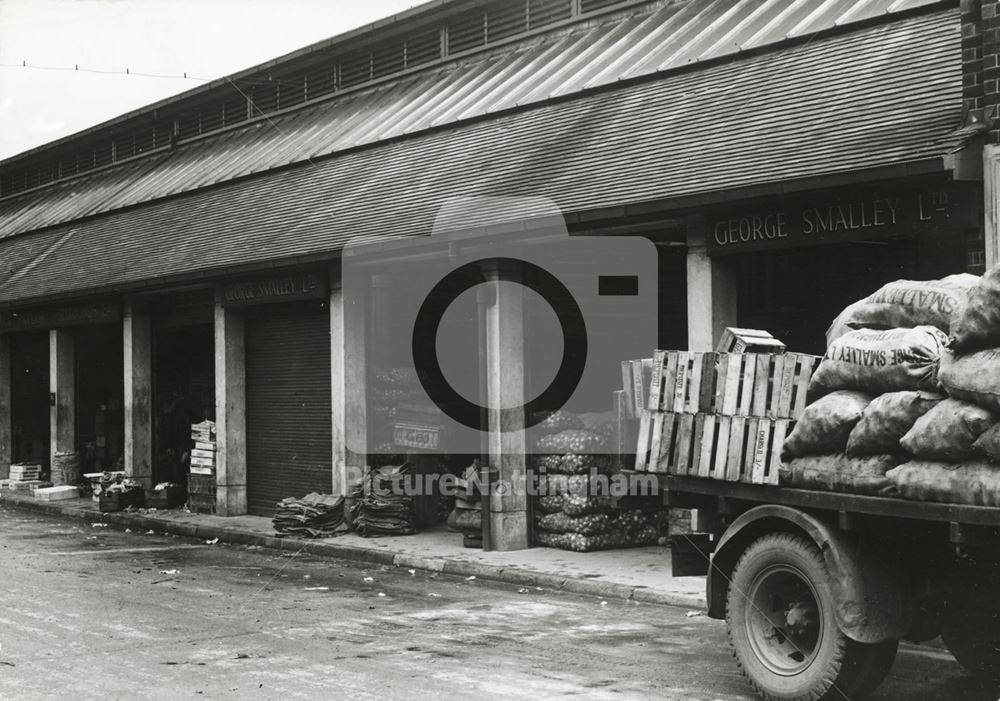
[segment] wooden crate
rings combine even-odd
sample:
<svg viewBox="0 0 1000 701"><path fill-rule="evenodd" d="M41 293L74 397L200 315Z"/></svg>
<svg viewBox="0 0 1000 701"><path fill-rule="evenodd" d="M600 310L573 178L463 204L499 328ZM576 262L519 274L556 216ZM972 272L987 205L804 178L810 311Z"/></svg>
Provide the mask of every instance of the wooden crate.
<svg viewBox="0 0 1000 701"><path fill-rule="evenodd" d="M649 393L652 374L653 362L652 357L647 359L622 361L621 365L623 382L624 404L627 418L637 419L649 403Z"/></svg>
<svg viewBox="0 0 1000 701"><path fill-rule="evenodd" d="M673 351L655 351L654 356L647 409L654 412L710 413L725 416L758 417L777 419L797 419L805 409L808 384L818 360L817 356L795 353L771 354L757 354Z"/></svg>
<svg viewBox="0 0 1000 701"><path fill-rule="evenodd" d="M791 419L781 418L731 416L703 413L647 412L641 417L635 465L637 471L662 473L761 484L777 484L782 444L794 423Z"/></svg>
<svg viewBox="0 0 1000 701"><path fill-rule="evenodd" d="M728 327L727 326L715 350L719 352L746 353L783 353L786 349L785 344L774 338L769 332L762 330Z"/></svg>

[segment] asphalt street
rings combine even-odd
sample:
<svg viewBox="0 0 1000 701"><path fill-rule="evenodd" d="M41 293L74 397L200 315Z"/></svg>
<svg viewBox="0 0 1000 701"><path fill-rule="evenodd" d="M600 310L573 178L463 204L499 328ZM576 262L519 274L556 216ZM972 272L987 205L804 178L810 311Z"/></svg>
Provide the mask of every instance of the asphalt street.
<svg viewBox="0 0 1000 701"><path fill-rule="evenodd" d="M10 507L0 507L0 699L227 699L428 698L733 699L753 699L731 659L724 624L684 609L593 598L415 571L358 564L249 547L216 544L153 533L123 532L82 521L62 520ZM993 699L997 696L978 688L942 650L904 647L890 678L874 698L883 701Z"/></svg>

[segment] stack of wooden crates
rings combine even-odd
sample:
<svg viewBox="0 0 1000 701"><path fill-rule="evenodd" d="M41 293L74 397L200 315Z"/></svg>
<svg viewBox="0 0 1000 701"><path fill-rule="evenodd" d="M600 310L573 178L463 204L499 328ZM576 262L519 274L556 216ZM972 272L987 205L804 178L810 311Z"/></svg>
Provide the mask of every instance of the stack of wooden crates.
<svg viewBox="0 0 1000 701"><path fill-rule="evenodd" d="M639 383L643 395L636 397L639 418L635 471L761 484L778 484L781 445L805 407L808 384L818 360L817 356L784 352L784 346L765 332L741 329L728 329L716 352L656 351L649 365L649 384ZM635 371L642 372L642 361L629 361L633 395L636 391Z"/></svg>
<svg viewBox="0 0 1000 701"><path fill-rule="evenodd" d="M194 443L190 460L190 473L188 479L188 509L196 513L215 513L215 485L216 427L214 422L207 420L191 426L191 437Z"/></svg>

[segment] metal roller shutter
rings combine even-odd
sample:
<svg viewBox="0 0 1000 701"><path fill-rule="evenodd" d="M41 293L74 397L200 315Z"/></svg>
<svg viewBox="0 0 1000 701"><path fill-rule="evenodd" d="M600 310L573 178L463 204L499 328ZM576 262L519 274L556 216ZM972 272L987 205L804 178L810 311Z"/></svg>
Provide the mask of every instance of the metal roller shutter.
<svg viewBox="0 0 1000 701"><path fill-rule="evenodd" d="M332 480L331 382L329 316L325 308L318 304L304 308L269 307L246 320L246 413L248 506L250 513L271 516L277 502L286 497L300 497L311 492L330 493Z"/></svg>

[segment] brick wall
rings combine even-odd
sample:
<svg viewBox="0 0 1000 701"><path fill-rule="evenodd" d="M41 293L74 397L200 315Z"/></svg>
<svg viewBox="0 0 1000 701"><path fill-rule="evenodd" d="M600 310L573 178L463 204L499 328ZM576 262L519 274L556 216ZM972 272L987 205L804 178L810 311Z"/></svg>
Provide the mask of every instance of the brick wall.
<svg viewBox="0 0 1000 701"><path fill-rule="evenodd" d="M1000 144L1000 0L961 0L963 85L963 96L966 109L970 111L973 117L991 122L990 143Z"/></svg>

